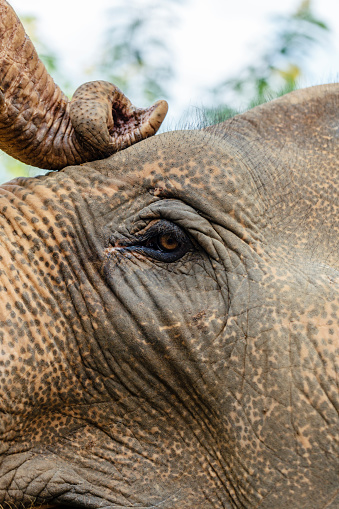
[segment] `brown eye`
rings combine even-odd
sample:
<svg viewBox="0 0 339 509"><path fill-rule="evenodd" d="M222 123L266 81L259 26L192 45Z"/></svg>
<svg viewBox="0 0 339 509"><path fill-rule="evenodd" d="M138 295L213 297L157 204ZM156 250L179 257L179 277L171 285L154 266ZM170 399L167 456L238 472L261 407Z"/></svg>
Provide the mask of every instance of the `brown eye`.
<svg viewBox="0 0 339 509"><path fill-rule="evenodd" d="M189 251L193 249L192 243L190 241L184 230L174 223L164 220L159 220L149 228L145 234L139 236L136 243L126 247L125 250L139 252L147 256L152 259L168 263L174 262L180 259Z"/></svg>
<svg viewBox="0 0 339 509"><path fill-rule="evenodd" d="M158 243L159 247L165 251L172 251L178 248L180 244L178 240L170 233L158 236Z"/></svg>

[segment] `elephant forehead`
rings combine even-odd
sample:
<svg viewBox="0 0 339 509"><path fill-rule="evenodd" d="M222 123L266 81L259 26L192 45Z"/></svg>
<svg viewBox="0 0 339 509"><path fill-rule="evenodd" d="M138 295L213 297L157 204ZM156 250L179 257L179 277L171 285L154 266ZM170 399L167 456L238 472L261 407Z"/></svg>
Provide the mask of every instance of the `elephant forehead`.
<svg viewBox="0 0 339 509"><path fill-rule="evenodd" d="M105 160L91 163L86 170L90 184L85 192L94 199L96 212L100 210L97 203L101 203L101 215L107 215L123 202L128 209L127 216L144 206L151 199L161 200L175 198L192 207L211 221L224 224L226 215L241 224L245 224L251 228L254 223L260 224L263 217L263 204L257 184L244 162L231 145L207 133L195 131L166 133L140 143ZM110 195L110 200L105 200L102 189ZM78 170L72 168L72 176L77 175Z"/></svg>
<svg viewBox="0 0 339 509"><path fill-rule="evenodd" d="M338 185L336 159L320 150L314 151L293 139L276 138L272 140L270 131L266 136L254 129L245 129L241 123L234 121L222 136L216 131L181 131L165 133L144 141L105 160L91 163L90 168L110 177L124 180L138 189L158 184L183 191L187 194L191 192L199 192L205 195L223 195L230 194L241 197L251 196L253 202L263 202L266 210L275 207L279 220L286 211L286 207L311 207L307 215L319 215L318 211L325 204L338 209ZM330 216L337 217L333 212Z"/></svg>
<svg viewBox="0 0 339 509"><path fill-rule="evenodd" d="M338 267L337 237L339 229L338 218L338 196L337 171L331 153L327 162L321 150L310 151L309 146L303 146L295 140L270 139L271 131L266 137L252 129L245 129L234 120L224 136L200 131L166 133L140 143L104 161L92 163L91 167L101 173L124 182L136 196L142 190L153 190L156 197L174 196L200 210L209 203L209 212L203 211L213 220L219 220L220 214L234 215L239 222L248 224L247 217L264 233L270 245L278 245L285 254L294 248L308 256L316 251L319 261Z"/></svg>
<svg viewBox="0 0 339 509"><path fill-rule="evenodd" d="M148 140L108 158L105 162L100 161L90 164L93 168L102 172L109 172L110 176L124 179L131 184L143 187L157 183L188 192L192 190L207 193L223 194L227 191L240 195L245 185L251 187L253 183L251 175L242 160L233 148L218 138L202 131L178 131L163 134Z"/></svg>

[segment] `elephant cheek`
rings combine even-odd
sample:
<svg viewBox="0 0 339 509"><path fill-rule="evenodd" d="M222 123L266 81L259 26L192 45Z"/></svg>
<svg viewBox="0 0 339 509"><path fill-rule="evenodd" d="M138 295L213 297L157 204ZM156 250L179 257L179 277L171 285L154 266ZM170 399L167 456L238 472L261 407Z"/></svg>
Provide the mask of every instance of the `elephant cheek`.
<svg viewBox="0 0 339 509"><path fill-rule="evenodd" d="M107 323L111 324L109 333L103 329L100 334L105 347L109 353L111 369L114 373L118 369L127 381L132 376L141 391L145 386L145 380L149 380L152 385L156 384L159 391L161 383L164 387L172 384L176 391L179 385L186 389L197 383L208 364L213 351L212 346L215 339L224 328L226 315L225 302L218 282L207 277L203 268L193 278L185 263L179 264L170 271L161 264L156 264L141 255L110 252L105 261L103 270L109 289L105 298L105 311L108 318Z"/></svg>

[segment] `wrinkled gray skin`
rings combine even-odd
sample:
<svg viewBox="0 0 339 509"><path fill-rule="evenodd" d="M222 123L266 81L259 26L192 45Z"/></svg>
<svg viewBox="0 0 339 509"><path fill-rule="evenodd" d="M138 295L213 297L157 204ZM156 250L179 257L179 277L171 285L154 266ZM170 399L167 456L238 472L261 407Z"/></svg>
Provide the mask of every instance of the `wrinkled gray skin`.
<svg viewBox="0 0 339 509"><path fill-rule="evenodd" d="M156 507L161 509L258 508L338 509L339 505L338 484L338 339L339 335L338 166L338 84L300 90L204 131L171 132L145 140L107 159L34 179L18 179L1 187L1 254L0 501L5 506L37 505L94 508Z"/></svg>

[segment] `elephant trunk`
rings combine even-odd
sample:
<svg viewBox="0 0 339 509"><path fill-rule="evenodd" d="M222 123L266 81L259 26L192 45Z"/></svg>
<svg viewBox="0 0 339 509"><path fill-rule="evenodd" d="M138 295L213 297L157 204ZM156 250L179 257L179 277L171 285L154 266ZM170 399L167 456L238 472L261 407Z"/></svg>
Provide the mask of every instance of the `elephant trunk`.
<svg viewBox="0 0 339 509"><path fill-rule="evenodd" d="M115 152L155 133L160 126L167 112L167 102L160 101L146 110L135 108L119 89L108 83L100 81L86 84L79 88L71 103L55 83L40 60L31 41L25 33L24 28L11 7L5 0L0 1L0 148L15 158L27 164L47 169L57 170L69 165L78 164L107 157Z"/></svg>

